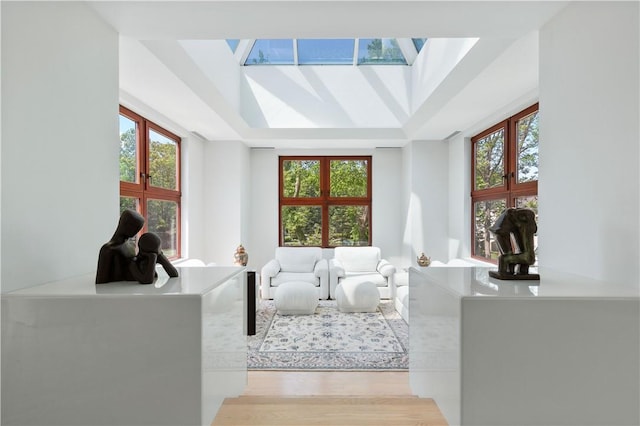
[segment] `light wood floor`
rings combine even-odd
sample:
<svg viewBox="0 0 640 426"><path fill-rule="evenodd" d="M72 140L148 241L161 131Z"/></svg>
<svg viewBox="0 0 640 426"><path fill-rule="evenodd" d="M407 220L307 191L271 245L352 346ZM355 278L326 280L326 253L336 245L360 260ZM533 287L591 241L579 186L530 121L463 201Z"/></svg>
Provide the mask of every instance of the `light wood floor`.
<svg viewBox="0 0 640 426"><path fill-rule="evenodd" d="M298 426L309 425L355 426L360 425L403 425L433 425L443 426L447 424L433 400L417 398L411 394L407 372L311 372L249 371L248 376L248 384L243 395L238 398L227 399L219 411L212 425L217 426L233 425L238 426L294 425Z"/></svg>

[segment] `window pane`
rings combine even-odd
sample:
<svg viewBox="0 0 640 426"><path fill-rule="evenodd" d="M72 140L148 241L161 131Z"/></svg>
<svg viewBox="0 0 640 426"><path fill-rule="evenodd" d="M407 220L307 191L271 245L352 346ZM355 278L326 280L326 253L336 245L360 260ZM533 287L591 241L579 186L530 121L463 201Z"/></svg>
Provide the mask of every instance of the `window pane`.
<svg viewBox="0 0 640 426"><path fill-rule="evenodd" d="M119 162L120 166L120 181L137 183L139 174L138 169L138 162L136 130L136 122L124 116L120 115L119 117L120 139L120 158Z"/></svg>
<svg viewBox="0 0 640 426"><path fill-rule="evenodd" d="M121 214L124 210L128 209L140 212L139 205L139 198L133 197L122 197L121 195L120 200L120 212Z"/></svg>
<svg viewBox="0 0 640 426"><path fill-rule="evenodd" d="M374 39L359 39L358 56L357 64L407 64L406 60L399 47L395 39L378 38Z"/></svg>
<svg viewBox="0 0 640 426"><path fill-rule="evenodd" d="M517 146L517 182L520 183L534 181L538 180L538 111L517 121L517 131L518 135Z"/></svg>
<svg viewBox="0 0 640 426"><path fill-rule="evenodd" d="M419 52L420 52L427 40L426 38L412 38L413 43L418 53Z"/></svg>
<svg viewBox="0 0 640 426"><path fill-rule="evenodd" d="M240 40L238 39L226 39L226 41L232 52L235 52Z"/></svg>
<svg viewBox="0 0 640 426"><path fill-rule="evenodd" d="M293 53L293 39L259 39L256 40L246 61L245 60L245 65L256 65L265 64L278 65L287 64L291 65L294 64Z"/></svg>
<svg viewBox="0 0 640 426"><path fill-rule="evenodd" d="M321 211L321 206L282 206L281 211L281 229L283 246L322 246L321 230L322 228Z"/></svg>
<svg viewBox="0 0 640 426"><path fill-rule="evenodd" d="M367 197L367 182L368 162L365 160L330 160L330 197Z"/></svg>
<svg viewBox="0 0 640 426"><path fill-rule="evenodd" d="M173 190L177 189L177 142L161 134L150 129L149 132L149 173L152 186Z"/></svg>
<svg viewBox="0 0 640 426"><path fill-rule="evenodd" d="M539 223L538 210L538 195L533 195L531 196L524 196L515 198L515 207L520 208L527 208L533 210L535 214L535 220L537 225ZM533 238L534 242L534 249L536 256L536 265L537 263L538 235L538 233L536 233Z"/></svg>
<svg viewBox="0 0 640 426"><path fill-rule="evenodd" d="M489 259L496 259L500 253L494 235L490 233L489 229L506 208L506 199L479 201L474 203L474 255Z"/></svg>
<svg viewBox="0 0 640 426"><path fill-rule="evenodd" d="M367 246L369 243L369 210L367 206L329 206L329 246Z"/></svg>
<svg viewBox="0 0 640 426"><path fill-rule="evenodd" d="M316 64L353 64L354 44L354 39L297 39L298 55L298 63L301 65Z"/></svg>
<svg viewBox="0 0 640 426"><path fill-rule="evenodd" d="M283 193L284 197L301 198L316 197L320 196L320 160L286 160L282 162L283 166Z"/></svg>
<svg viewBox="0 0 640 426"><path fill-rule="evenodd" d="M165 255L170 258L177 256L178 250L178 243L177 239L178 231L177 203L170 201L152 199L147 201L147 228L148 232L152 232L159 236L162 242L161 248Z"/></svg>
<svg viewBox="0 0 640 426"><path fill-rule="evenodd" d="M497 131L480 139L474 144L475 178L475 190L503 186L504 164L504 128Z"/></svg>

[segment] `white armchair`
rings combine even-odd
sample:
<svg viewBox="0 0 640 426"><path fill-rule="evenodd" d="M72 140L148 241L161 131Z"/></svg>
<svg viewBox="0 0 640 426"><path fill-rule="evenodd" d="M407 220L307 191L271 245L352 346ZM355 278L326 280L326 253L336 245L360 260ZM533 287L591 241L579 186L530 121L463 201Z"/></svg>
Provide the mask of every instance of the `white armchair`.
<svg viewBox="0 0 640 426"><path fill-rule="evenodd" d="M375 284L380 294L380 299L392 299L395 295L394 273L396 272L396 267L386 260L381 258L381 250L377 247L336 247L334 250L334 258L329 260L329 277L330 285L329 298L335 298L335 291L338 284L347 280L352 281L370 281Z"/></svg>
<svg viewBox="0 0 640 426"><path fill-rule="evenodd" d="M308 282L314 285L318 292L318 299L327 299L329 296L329 287L328 264L327 260L322 258L322 250L317 247L277 247L275 253L275 258L269 261L261 270L261 295L263 299L273 299L279 285L285 282L297 281Z"/></svg>

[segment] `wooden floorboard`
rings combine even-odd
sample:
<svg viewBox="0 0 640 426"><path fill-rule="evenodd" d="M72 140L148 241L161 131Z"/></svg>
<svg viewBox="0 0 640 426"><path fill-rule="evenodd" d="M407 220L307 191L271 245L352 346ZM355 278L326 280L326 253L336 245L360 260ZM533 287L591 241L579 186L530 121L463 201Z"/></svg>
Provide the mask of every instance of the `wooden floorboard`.
<svg viewBox="0 0 640 426"><path fill-rule="evenodd" d="M432 425L445 426L447 423L433 400L418 398L411 394L407 372L319 372L249 371L248 376L248 384L242 396L225 400L212 425L217 426L290 426L316 425L335 426L383 425L388 426Z"/></svg>

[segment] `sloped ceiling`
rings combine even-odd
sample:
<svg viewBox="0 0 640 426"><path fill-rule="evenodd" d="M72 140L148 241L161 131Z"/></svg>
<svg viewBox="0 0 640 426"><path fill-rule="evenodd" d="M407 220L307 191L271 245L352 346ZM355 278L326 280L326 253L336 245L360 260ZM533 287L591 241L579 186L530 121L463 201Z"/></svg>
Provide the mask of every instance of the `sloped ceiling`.
<svg viewBox="0 0 640 426"><path fill-rule="evenodd" d="M537 30L567 2L397 1L237 1L90 2L91 6L121 34L120 74L121 102L135 108L143 105L187 131L196 133L209 140L238 140L252 146L323 148L353 147L402 146L411 140L442 140L455 131L469 128L492 112L498 111L523 98L536 96L538 73ZM472 38L477 41L443 78L434 83L422 80L435 63L423 60L423 68L393 67L240 67L223 40L227 38L318 38L322 37L426 37L432 39ZM434 85L424 97L418 95L429 84Z"/></svg>

